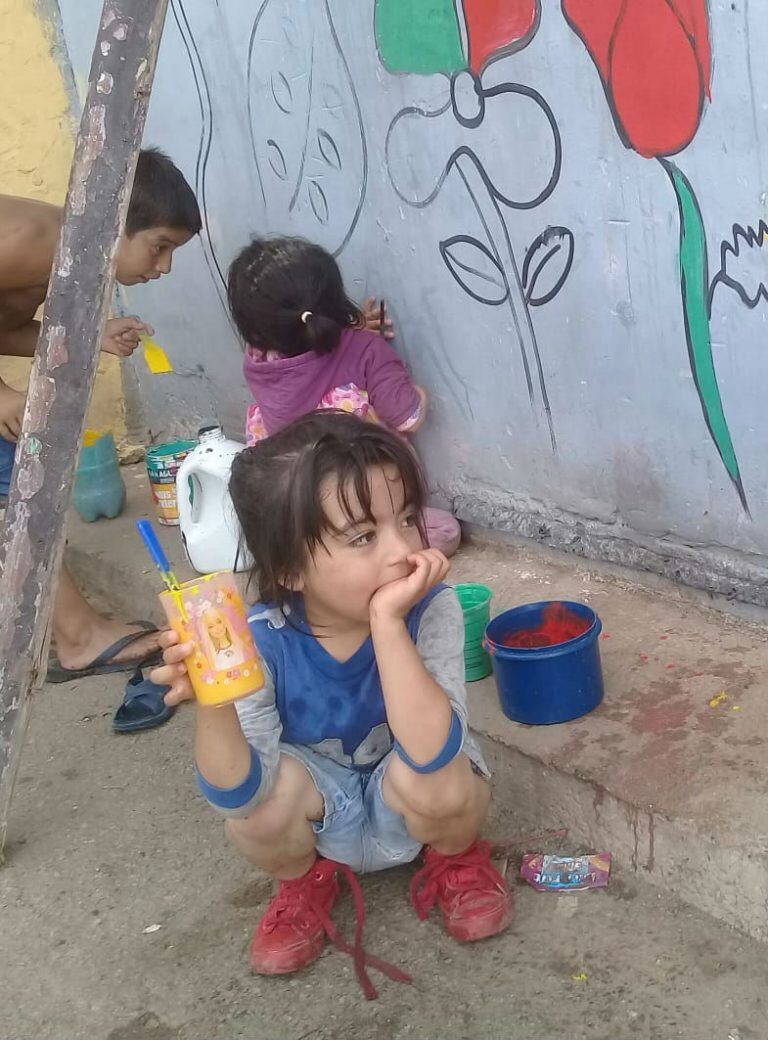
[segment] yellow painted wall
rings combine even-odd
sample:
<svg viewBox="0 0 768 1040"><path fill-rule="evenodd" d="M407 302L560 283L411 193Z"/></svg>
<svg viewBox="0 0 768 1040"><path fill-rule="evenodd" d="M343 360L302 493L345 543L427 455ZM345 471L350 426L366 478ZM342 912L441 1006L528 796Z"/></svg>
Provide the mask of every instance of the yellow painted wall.
<svg viewBox="0 0 768 1040"><path fill-rule="evenodd" d="M60 204L64 202L74 141L70 120L68 99L61 73L51 54L51 43L44 25L31 0L0 0L0 119L0 183L3 193L29 196Z"/></svg>
<svg viewBox="0 0 768 1040"><path fill-rule="evenodd" d="M0 193L31 197L57 204L64 203L73 151L75 128L71 121L68 98L62 73L53 55L49 27L32 0L0 0ZM99 371L87 425L102 429L113 429L120 441L124 436L124 414L119 361L101 354ZM0 357L0 374L7 383L20 389L26 385L30 364L26 359Z"/></svg>

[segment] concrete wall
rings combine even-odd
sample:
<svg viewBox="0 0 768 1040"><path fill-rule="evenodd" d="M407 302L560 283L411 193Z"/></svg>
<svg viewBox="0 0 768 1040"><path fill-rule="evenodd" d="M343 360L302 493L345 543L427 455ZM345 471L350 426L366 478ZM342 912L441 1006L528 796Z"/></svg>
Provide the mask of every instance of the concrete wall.
<svg viewBox="0 0 768 1040"><path fill-rule="evenodd" d="M712 0L708 31L705 0L694 0L684 27L666 1L629 0L622 24L591 24L616 5L527 0L483 4L468 0L458 21L452 0L265 0L261 3L171 0L145 140L163 146L185 170L206 210L205 234L179 254L173 277L131 292L127 304L153 322L176 367L176 375L151 378L137 361L137 375L153 435L177 433L216 413L236 433L248 398L240 374L241 353L222 304L223 273L251 232L300 232L336 251L353 295L383 294L398 327L398 346L432 397L432 416L418 443L434 487L467 519L586 553L659 570L728 594L764 603L768 538L766 311L761 291L767 258L760 227L768 185L768 22L755 5ZM60 0L63 29L77 78L86 75L100 0ZM613 65L600 79L601 41L613 40ZM712 45L711 101L705 99Z"/></svg>

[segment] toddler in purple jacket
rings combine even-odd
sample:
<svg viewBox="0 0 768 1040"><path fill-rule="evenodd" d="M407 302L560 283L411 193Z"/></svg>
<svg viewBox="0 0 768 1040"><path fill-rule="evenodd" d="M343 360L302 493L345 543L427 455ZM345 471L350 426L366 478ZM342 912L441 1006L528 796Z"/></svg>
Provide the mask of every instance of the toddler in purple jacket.
<svg viewBox="0 0 768 1040"><path fill-rule="evenodd" d="M338 409L384 425L401 435L413 434L423 423L427 409L427 394L414 383L401 359L383 337L367 328L360 309L347 297L337 263L322 247L298 238L256 238L234 259L228 274L228 296L232 317L245 343L244 374L255 401L247 413L246 440L249 446L279 431L298 418L317 409ZM460 541L460 526L450 512L429 508L425 512L425 527L430 546L452 556Z"/></svg>

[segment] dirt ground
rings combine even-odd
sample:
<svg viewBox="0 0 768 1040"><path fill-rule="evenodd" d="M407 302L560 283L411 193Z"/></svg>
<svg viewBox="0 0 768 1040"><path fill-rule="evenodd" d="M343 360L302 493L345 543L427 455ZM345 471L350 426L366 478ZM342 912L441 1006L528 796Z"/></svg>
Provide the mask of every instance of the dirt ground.
<svg viewBox="0 0 768 1040"><path fill-rule="evenodd" d="M191 712L181 712L160 730L129 737L112 735L110 722L125 676L44 688L36 698L13 811L5 866L0 872L0 1036L5 1040L310 1040L498 1037L507 1040L672 1040L761 1040L765 1037L767 949L648 888L619 868L606 892L554 897L518 887L516 924L508 935L474 947L458 947L441 930L437 919L420 924L406 899L410 868L363 879L368 911L366 948L411 972L413 986L399 985L374 974L381 998L370 1004L362 998L349 959L333 950L293 979L264 979L249 975L247 953L251 932L269 894L269 882L225 848L220 823L196 794L191 761ZM335 917L347 936L352 928L351 901L346 897Z"/></svg>

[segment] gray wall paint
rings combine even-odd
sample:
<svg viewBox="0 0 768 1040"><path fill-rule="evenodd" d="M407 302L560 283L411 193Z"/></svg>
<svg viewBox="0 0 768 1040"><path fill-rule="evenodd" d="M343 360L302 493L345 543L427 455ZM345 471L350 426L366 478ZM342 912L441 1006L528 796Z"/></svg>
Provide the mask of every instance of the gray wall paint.
<svg viewBox="0 0 768 1040"><path fill-rule="evenodd" d="M765 305L749 310L723 285L715 296L711 327L718 378L751 514L745 512L707 431L688 360L680 294L677 206L671 183L658 163L625 149L618 138L595 67L553 0L545 0L539 31L526 49L491 64L482 75L484 88L511 81L536 89L552 108L562 140L562 172L554 192L537 209L504 211L505 224L518 266L535 238L549 225L564 225L574 233L574 264L561 290L548 305L530 309L557 443L553 449L528 333L521 339L533 371L534 393L528 395L513 307L482 305L463 292L440 255L439 242L459 234L489 243L482 221L488 223L508 279L513 275L501 225L470 164L451 169L433 203L420 209L408 203L428 195L455 147L473 148L500 192L519 200L539 194L553 169L552 133L540 109L527 98L508 94L488 100L484 122L475 130L463 129L453 114L403 118L392 132L387 170L384 141L394 118L407 105L435 112L451 100L445 76L390 75L377 58L371 0L267 0L266 4L233 0L171 0L144 143L163 146L201 191L203 172L209 238L180 251L171 278L125 293L126 306L153 323L176 368L175 376L150 377L139 359L135 364L153 436L188 431L215 413L239 436L248 396L240 374L241 351L222 306L219 275L252 232L299 232L337 250L352 295L383 294L397 325L399 348L432 398L432 415L418 443L433 485L465 517L592 554L682 574L687 580L762 602L763 556L768 548L768 485L766 474L768 359ZM675 160L695 187L706 227L711 273L719 268L719 248L734 223L756 226L765 212L768 163L768 21L740 3L712 2L711 29L715 66L711 99L693 143ZM60 0L64 33L77 80L86 77L100 0ZM478 276L462 275L491 296L503 292L491 262ZM742 260L753 281L765 275L768 244ZM272 172L281 159L267 139L277 142L287 167L287 183ZM248 50L254 19L262 13L253 46L249 98ZM304 179L291 206L305 140ZM461 168L480 202L473 204ZM471 246L453 253L464 264Z"/></svg>

